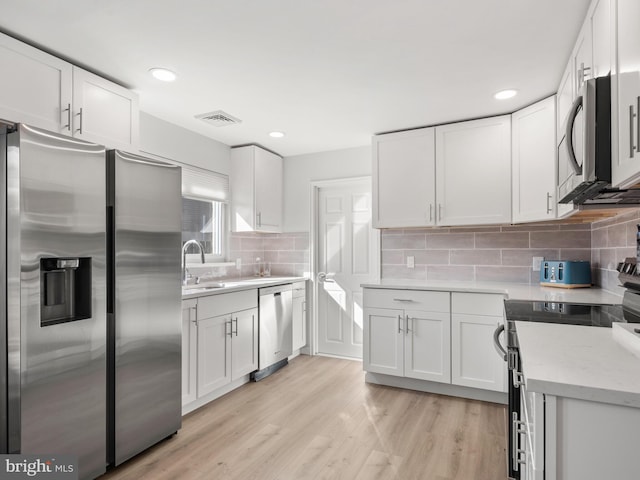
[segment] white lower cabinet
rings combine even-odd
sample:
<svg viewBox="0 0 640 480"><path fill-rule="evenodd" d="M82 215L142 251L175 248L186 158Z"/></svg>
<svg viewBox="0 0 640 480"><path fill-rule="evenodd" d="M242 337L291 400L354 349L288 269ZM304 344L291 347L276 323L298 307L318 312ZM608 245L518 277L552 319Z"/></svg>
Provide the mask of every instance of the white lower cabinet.
<svg viewBox="0 0 640 480"><path fill-rule="evenodd" d="M637 454L638 443L637 434L640 429L640 408L557 396L527 391L526 386L521 386L521 417L518 426L520 433L520 451L515 453L520 461L521 480L560 480L569 479L592 480L637 478L640 470L640 458ZM526 380L526 364L523 372Z"/></svg>
<svg viewBox="0 0 640 480"><path fill-rule="evenodd" d="M293 285L292 308L292 351L296 351L306 346L307 342L306 319L306 282L298 282Z"/></svg>
<svg viewBox="0 0 640 480"><path fill-rule="evenodd" d="M258 363L258 324L257 289L208 296L183 301L183 340L182 365L183 377L182 384L183 394L182 405L184 406L204 397L256 370Z"/></svg>
<svg viewBox="0 0 640 480"><path fill-rule="evenodd" d="M460 293L452 293L451 344L452 384L502 392L507 392L505 363L501 357L496 354L493 344L493 335L497 327L504 323L503 304L503 296L494 294Z"/></svg>
<svg viewBox="0 0 640 480"><path fill-rule="evenodd" d="M503 296L494 294L471 294L443 292L364 288L364 332L365 336L363 364L364 370L368 372L456 385L506 393L506 364L496 353L493 346L493 333L502 322Z"/></svg>

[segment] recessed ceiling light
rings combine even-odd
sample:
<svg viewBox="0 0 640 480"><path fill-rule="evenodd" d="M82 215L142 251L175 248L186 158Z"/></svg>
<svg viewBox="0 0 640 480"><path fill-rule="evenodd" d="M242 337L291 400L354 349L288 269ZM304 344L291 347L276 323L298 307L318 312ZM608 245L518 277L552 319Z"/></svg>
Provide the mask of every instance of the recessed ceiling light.
<svg viewBox="0 0 640 480"><path fill-rule="evenodd" d="M285 133L278 131L272 131L274 132L270 132L269 135L274 138L281 138L285 136Z"/></svg>
<svg viewBox="0 0 640 480"><path fill-rule="evenodd" d="M518 93L517 90L511 89L501 91L497 92L494 96L494 98L502 100L504 99L508 99L513 97Z"/></svg>
<svg viewBox="0 0 640 480"><path fill-rule="evenodd" d="M177 75L173 71L163 68L151 68L149 71L153 77L159 80L167 82L171 82L177 79Z"/></svg>

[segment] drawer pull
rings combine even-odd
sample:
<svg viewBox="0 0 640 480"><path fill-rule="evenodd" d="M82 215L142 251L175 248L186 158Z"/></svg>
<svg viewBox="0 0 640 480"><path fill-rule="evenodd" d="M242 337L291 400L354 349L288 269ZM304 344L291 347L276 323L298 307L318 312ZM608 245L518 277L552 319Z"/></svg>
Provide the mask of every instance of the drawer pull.
<svg viewBox="0 0 640 480"><path fill-rule="evenodd" d="M414 302L414 300L413 299L397 298L393 298L393 301L404 302Z"/></svg>

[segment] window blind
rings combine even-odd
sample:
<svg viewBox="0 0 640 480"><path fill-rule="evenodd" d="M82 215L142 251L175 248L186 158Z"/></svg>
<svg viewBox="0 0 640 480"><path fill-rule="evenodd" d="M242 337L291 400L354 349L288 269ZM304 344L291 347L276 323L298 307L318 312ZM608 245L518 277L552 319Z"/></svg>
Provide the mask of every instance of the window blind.
<svg viewBox="0 0 640 480"><path fill-rule="evenodd" d="M229 189L229 176L209 171L191 168L184 166L182 168L182 196L189 197L207 199L223 202L227 202L230 200Z"/></svg>

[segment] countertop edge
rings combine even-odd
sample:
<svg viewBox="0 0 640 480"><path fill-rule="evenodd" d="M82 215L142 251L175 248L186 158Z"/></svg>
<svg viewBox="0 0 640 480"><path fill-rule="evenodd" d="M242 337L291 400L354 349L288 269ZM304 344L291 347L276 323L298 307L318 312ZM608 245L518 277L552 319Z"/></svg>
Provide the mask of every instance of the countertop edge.
<svg viewBox="0 0 640 480"><path fill-rule="evenodd" d="M307 277L271 277L263 282L255 279L245 280L246 284L242 284L243 280L233 281L226 282L233 285L217 288L213 288L209 290L183 294L181 298L185 300L202 297L255 289L305 281L310 279Z"/></svg>

